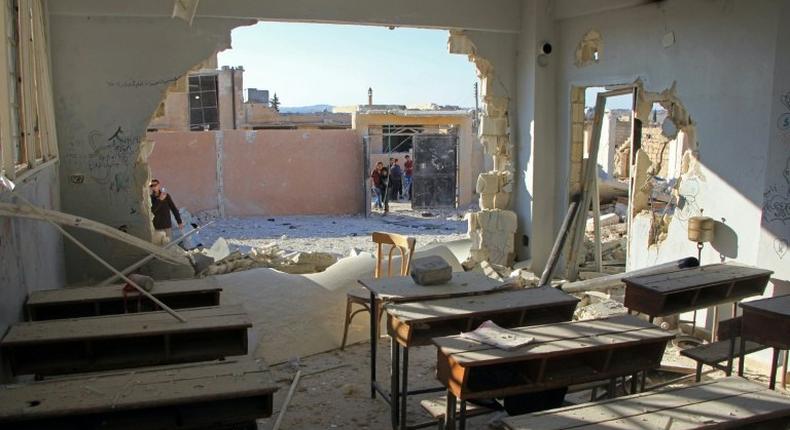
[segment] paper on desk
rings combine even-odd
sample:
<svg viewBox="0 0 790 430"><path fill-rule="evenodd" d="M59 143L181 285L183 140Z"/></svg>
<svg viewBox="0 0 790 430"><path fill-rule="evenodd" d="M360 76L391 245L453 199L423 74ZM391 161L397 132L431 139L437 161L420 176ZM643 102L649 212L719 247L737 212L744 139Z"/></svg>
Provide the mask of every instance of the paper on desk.
<svg viewBox="0 0 790 430"><path fill-rule="evenodd" d="M488 320L481 324L475 331L461 333L461 337L473 340L505 350L513 350L528 344L534 340L534 338L513 330L503 328Z"/></svg>

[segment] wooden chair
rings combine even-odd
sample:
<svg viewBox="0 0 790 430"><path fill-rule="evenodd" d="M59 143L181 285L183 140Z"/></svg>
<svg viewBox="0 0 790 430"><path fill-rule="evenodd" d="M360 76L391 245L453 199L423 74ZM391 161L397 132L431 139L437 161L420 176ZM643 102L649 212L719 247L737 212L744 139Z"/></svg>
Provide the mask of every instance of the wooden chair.
<svg viewBox="0 0 790 430"><path fill-rule="evenodd" d="M401 259L400 270L394 275L399 276L408 276L415 245L417 239L397 234L378 232L372 232L372 241L377 244L376 257L376 264L374 272L374 278L382 278L382 265L384 258L384 245L391 245L387 257L387 269L386 276L389 277L393 276L392 268L393 264L394 251L398 249ZM363 311L370 312L370 296L367 290L361 288L347 292L347 303L345 315L344 331L340 349L343 350L346 344L349 325L356 314ZM376 313L380 318L382 314L381 303L377 301L376 306ZM352 305L359 305L361 308L352 312Z"/></svg>

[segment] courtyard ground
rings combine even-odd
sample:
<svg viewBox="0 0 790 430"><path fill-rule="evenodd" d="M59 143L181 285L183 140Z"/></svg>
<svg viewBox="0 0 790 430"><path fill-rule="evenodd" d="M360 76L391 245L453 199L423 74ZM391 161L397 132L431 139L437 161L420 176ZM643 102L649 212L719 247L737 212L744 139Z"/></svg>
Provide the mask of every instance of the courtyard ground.
<svg viewBox="0 0 790 430"><path fill-rule="evenodd" d="M373 212L368 218L360 215L336 216L278 216L219 219L212 224L200 231L200 240L205 246L209 246L220 237L225 238L229 245L245 253L252 248L276 242L280 249L291 251L312 252L325 252L346 256L352 248L362 251L374 252L374 245L370 238L373 231L382 231L402 234L416 238L419 247L436 241L443 242L466 238L467 224L464 218L465 210L430 210L416 211L411 209L409 204L404 202L391 203L390 213L385 216L378 212Z"/></svg>

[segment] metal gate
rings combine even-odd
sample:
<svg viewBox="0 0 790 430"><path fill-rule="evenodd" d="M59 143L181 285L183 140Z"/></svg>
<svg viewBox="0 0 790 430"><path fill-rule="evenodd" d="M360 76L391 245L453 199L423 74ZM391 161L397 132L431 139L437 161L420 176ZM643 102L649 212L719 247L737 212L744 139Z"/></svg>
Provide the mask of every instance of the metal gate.
<svg viewBox="0 0 790 430"><path fill-rule="evenodd" d="M413 143L414 165L412 191L413 191L412 205L414 209L439 208L455 208L457 204L457 193L458 141L457 133L450 134L418 134L413 137Z"/></svg>

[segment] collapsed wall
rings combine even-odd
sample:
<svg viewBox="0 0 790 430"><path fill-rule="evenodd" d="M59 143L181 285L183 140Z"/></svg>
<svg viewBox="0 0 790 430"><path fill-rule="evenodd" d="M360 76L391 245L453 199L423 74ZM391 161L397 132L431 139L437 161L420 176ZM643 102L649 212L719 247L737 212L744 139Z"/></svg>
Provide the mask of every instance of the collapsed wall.
<svg viewBox="0 0 790 430"><path fill-rule="evenodd" d="M510 210L514 184L513 145L511 141L508 111L509 98L494 93L493 86L496 79L494 68L490 61L478 55L478 49L472 41L463 31L451 30L448 42L448 48L450 53L467 55L470 61L475 64L482 86L483 109L481 114L478 134L485 153L493 157L493 170L479 174L476 191L479 195L479 212L468 214L469 232L472 242L470 257L465 265L472 266L484 261L503 266L511 266L515 256L515 238L517 226L517 217L515 212Z"/></svg>

